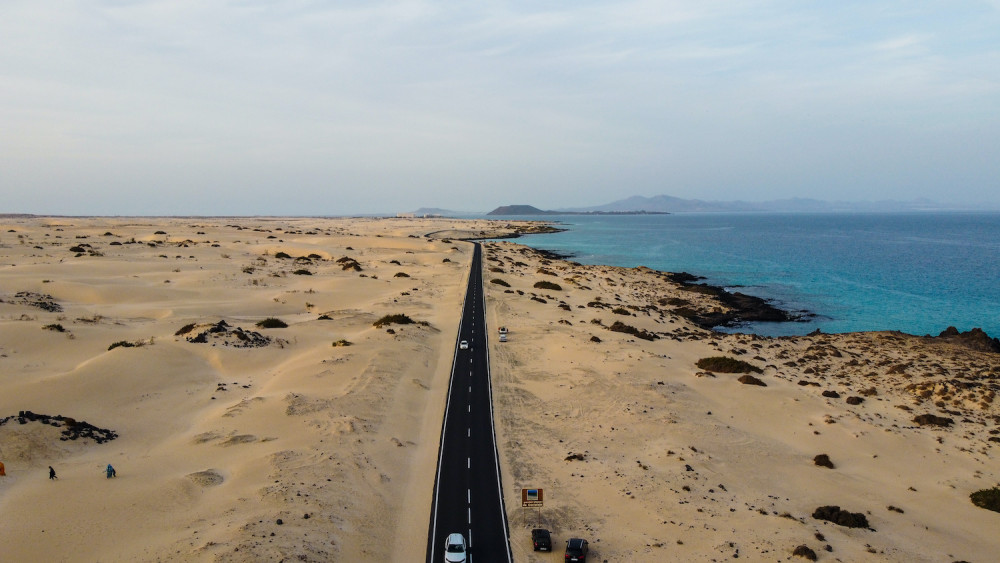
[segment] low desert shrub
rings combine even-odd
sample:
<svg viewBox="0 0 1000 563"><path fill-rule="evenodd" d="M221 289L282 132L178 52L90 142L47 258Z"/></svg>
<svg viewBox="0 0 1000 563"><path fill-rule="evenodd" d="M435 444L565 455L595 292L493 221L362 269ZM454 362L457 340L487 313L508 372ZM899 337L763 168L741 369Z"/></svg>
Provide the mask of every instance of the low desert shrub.
<svg viewBox="0 0 1000 563"><path fill-rule="evenodd" d="M64 332L67 330L60 324L51 324L41 327L46 330L50 330L58 332Z"/></svg>
<svg viewBox="0 0 1000 563"><path fill-rule="evenodd" d="M761 369L744 361L728 357L717 356L699 359L696 365L700 368L707 371L722 373L762 373Z"/></svg>
<svg viewBox="0 0 1000 563"><path fill-rule="evenodd" d="M768 385L758 378L749 374L745 374L738 378L739 382L746 385L750 385L766 387Z"/></svg>
<svg viewBox="0 0 1000 563"><path fill-rule="evenodd" d="M362 268L359 263L355 260L347 257L340 258L336 261L341 264L342 270L347 271L347 270L362 271Z"/></svg>
<svg viewBox="0 0 1000 563"><path fill-rule="evenodd" d="M535 283L533 287L537 289L554 290L558 291L562 289L560 285L549 281L543 280Z"/></svg>
<svg viewBox="0 0 1000 563"><path fill-rule="evenodd" d="M915 417L912 421L920 425L944 426L946 427L952 425L955 421L949 417L941 417L931 414L922 414Z"/></svg>
<svg viewBox="0 0 1000 563"><path fill-rule="evenodd" d="M343 347L350 346L353 344L352 343L344 339L340 339L332 343L333 348L334 347Z"/></svg>
<svg viewBox="0 0 1000 563"><path fill-rule="evenodd" d="M293 258L288 253L281 251L282 252L278 252L275 254L275 258L282 259L288 259Z"/></svg>
<svg viewBox="0 0 1000 563"><path fill-rule="evenodd" d="M175 336L181 336L191 332L196 326L193 322L182 327L176 332L175 331Z"/></svg>
<svg viewBox="0 0 1000 563"><path fill-rule="evenodd" d="M413 319L404 314L390 314L382 317L374 322L373 327L380 328L387 325L396 324L414 324L415 322Z"/></svg>
<svg viewBox="0 0 1000 563"><path fill-rule="evenodd" d="M110 345L108 349L109 351L119 347L124 347L128 348L135 347L142 347L145 343L140 341L138 342L132 342L123 340L114 343Z"/></svg>
<svg viewBox="0 0 1000 563"><path fill-rule="evenodd" d="M621 315L630 316L631 314L629 310L622 307L617 307L611 310L615 314Z"/></svg>
<svg viewBox="0 0 1000 563"><path fill-rule="evenodd" d="M256 326L260 328L285 328L289 325L283 321L277 318L271 317L257 322Z"/></svg>
<svg viewBox="0 0 1000 563"><path fill-rule="evenodd" d="M313 275L312 272L307 269L298 269L293 272L294 275Z"/></svg>
<svg viewBox="0 0 1000 563"><path fill-rule="evenodd" d="M503 287L511 287L509 283L501 279L497 278L493 278L489 282Z"/></svg>
<svg viewBox="0 0 1000 563"><path fill-rule="evenodd" d="M817 556L814 550L803 544L796 547L793 551L792 555L804 558L810 561L817 561Z"/></svg>
<svg viewBox="0 0 1000 563"><path fill-rule="evenodd" d="M816 509L812 515L816 519L829 521L842 526L853 528L869 528L869 524L866 517L863 513L853 513L846 510L842 510L839 506L821 506Z"/></svg>
<svg viewBox="0 0 1000 563"><path fill-rule="evenodd" d="M616 320L608 329L615 332L619 332L629 334L637 337L641 339L652 341L660 338L655 334L645 330L636 328Z"/></svg>
<svg viewBox="0 0 1000 563"><path fill-rule="evenodd" d="M984 489L974 492L970 495L970 499L975 506L996 512L1000 512L1000 487L994 487L990 489Z"/></svg>
<svg viewBox="0 0 1000 563"><path fill-rule="evenodd" d="M394 277L401 278L408 278L411 276L404 272L397 272L394 276Z"/></svg>
<svg viewBox="0 0 1000 563"><path fill-rule="evenodd" d="M830 469L834 469L835 467L827 454L817 454L813 460L815 465L818 466L825 467Z"/></svg>

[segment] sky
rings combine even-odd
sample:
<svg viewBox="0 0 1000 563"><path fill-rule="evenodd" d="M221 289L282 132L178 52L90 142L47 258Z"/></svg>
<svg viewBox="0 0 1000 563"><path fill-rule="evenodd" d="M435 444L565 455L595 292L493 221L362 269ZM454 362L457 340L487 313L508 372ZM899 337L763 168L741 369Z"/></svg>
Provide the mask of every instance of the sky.
<svg viewBox="0 0 1000 563"><path fill-rule="evenodd" d="M1000 0L851 1L829 2L765 0L430 2L425 1L221 0L0 0L0 213L91 215L331 215L404 212L427 206L479 212L510 203L552 208L598 205L635 195L664 195L713 201L800 198L849 201L928 199L948 203L1000 203Z"/></svg>

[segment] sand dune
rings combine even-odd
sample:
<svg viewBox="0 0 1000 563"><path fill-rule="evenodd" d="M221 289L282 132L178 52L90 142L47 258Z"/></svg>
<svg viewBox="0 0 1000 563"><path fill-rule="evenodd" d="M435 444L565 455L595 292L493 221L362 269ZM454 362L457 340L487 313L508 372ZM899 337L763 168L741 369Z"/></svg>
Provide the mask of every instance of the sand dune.
<svg viewBox="0 0 1000 563"><path fill-rule="evenodd" d="M312 561L347 558L408 560L412 544L424 545L443 400L470 254L470 245L426 240L429 221L273 219L34 219L7 221L0 239L0 355L0 417L24 411L66 416L118 432L118 439L98 445L91 440L59 441L61 427L12 420L0 427L0 454L8 473L0 482L0 511L7 516L0 539L5 560L266 560L300 556ZM372 321L396 312L427 324L376 329ZM187 340L222 321L228 328L197 344ZM256 323L269 317L281 318L288 328L259 328ZM344 269L336 260L349 255L361 269ZM115 465L119 476L108 481L102 472L107 462ZM57 468L58 481L47 480L47 465Z"/></svg>
<svg viewBox="0 0 1000 563"><path fill-rule="evenodd" d="M36 218L4 218L0 237L0 420L0 457L8 474L0 479L0 552L11 561L91 561L416 560L423 559L440 427L471 250L463 235L510 232L505 222L410 219L217 218ZM528 530L539 524L552 529L557 548L572 535L589 539L594 560L798 560L792 550L806 544L821 561L991 561L1000 548L995 531L1000 515L972 506L968 493L998 484L1000 416L994 405L999 357L946 342L886 332L774 339L708 333L685 320L690 311L720 307L707 296L681 288L653 270L579 266L503 241L485 250L489 324L510 328L508 343L490 342L497 429L516 561L557 561L563 555L531 552ZM760 369L758 385L742 384L738 376L696 366L711 355L740 359ZM870 527L850 528L812 517L824 505L864 515ZM544 487L545 508L520 509L520 487ZM110 442L90 437L62 440L66 430L88 430L84 423L118 435ZM383 314L407 314L416 324L372 326ZM953 419L950 427L917 423L919 414ZM19 410L60 418L18 421ZM287 328L257 326L268 318L281 319ZM103 476L109 462L119 471L113 480ZM814 463L824 453L833 468Z"/></svg>

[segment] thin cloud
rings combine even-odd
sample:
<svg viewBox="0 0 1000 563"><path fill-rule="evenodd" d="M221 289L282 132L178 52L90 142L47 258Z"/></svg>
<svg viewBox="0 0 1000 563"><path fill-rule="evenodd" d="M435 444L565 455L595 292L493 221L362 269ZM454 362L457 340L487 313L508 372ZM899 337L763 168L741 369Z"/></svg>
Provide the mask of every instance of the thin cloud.
<svg viewBox="0 0 1000 563"><path fill-rule="evenodd" d="M982 155L1000 149L1000 48L998 3L865 4L814 5L783 1L686 1L580 2L571 5L410 1L329 3L310 0L201 2L192 0L116 1L58 4L12 0L0 6L0 194L10 210L42 212L117 213L127 193L131 212L170 213L175 202L154 192L233 194L204 199L203 213L225 213L237 194L255 194L249 203L240 197L240 212L266 213L277 205L285 212L387 212L470 199L485 209L512 201L554 206L662 193L706 199L764 199L792 196L846 199L867 181L885 198L938 197L941 187L920 178L970 177L969 198L993 199L1000 164ZM86 199L53 197L86 186Z"/></svg>

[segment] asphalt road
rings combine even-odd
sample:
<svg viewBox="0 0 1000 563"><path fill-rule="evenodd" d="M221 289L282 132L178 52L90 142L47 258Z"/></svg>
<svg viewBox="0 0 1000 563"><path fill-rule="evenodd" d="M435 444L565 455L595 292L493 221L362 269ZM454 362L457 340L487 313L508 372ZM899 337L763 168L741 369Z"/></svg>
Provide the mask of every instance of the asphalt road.
<svg viewBox="0 0 1000 563"><path fill-rule="evenodd" d="M444 541L450 533L462 533L469 544L469 562L511 562L509 531L503 504L499 465L495 440L485 318L480 244L476 243L462 319L458 338L469 343L468 349L461 350L457 342L439 454L439 459L427 548L427 562L434 563L444 562Z"/></svg>

